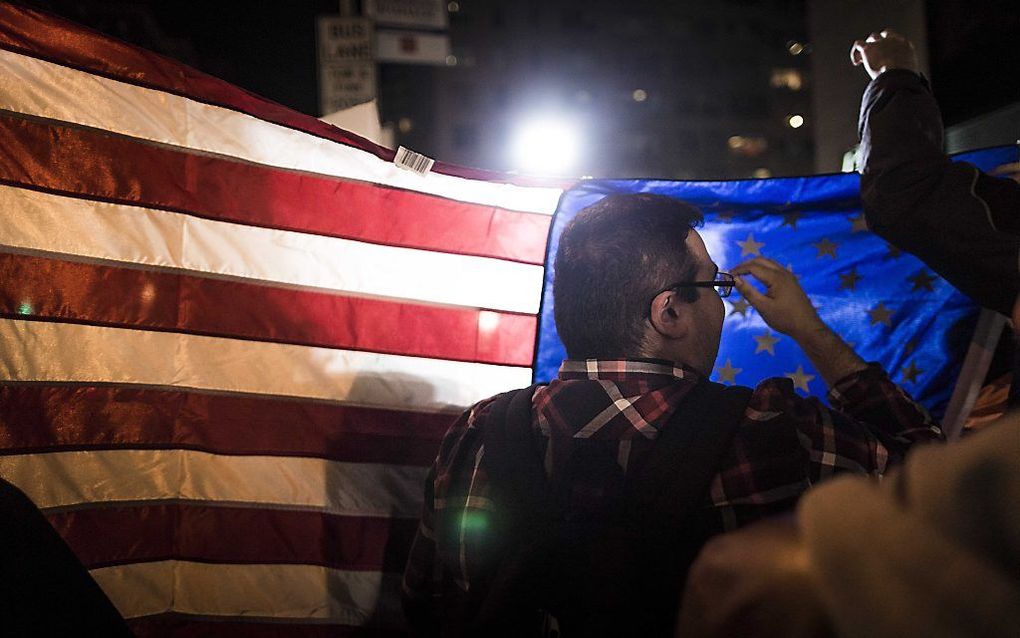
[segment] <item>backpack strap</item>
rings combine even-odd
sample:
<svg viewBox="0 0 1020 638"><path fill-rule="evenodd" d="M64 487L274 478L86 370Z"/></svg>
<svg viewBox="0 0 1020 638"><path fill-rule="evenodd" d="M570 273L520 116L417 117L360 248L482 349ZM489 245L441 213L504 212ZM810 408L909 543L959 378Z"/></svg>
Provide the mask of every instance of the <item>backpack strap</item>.
<svg viewBox="0 0 1020 638"><path fill-rule="evenodd" d="M599 555L614 547L623 559L611 559L604 572L618 583L604 582L598 589L618 592L617 597L600 601L586 613L582 633L609 636L626 626L613 627L625 616L630 626L640 627L641 635L671 636L689 567L708 538L720 531L715 513L704 508L710 486L741 422L753 390L745 387L728 387L704 380L694 387L662 429L643 466L631 477L617 523L608 531L606 545L595 550ZM599 634L599 624L610 629ZM591 596L598 599L600 593L596 589Z"/></svg>
<svg viewBox="0 0 1020 638"><path fill-rule="evenodd" d="M530 387L506 393L495 399L486 418L483 434L484 452L482 462L499 505L491 527L491 532L499 558L492 580L482 590L477 613L464 630L464 636L522 636L537 635L541 619L534 587L535 564L547 553L547 535L535 537L537 529L554 527L558 514L546 479L542 456L532 429L532 398L540 383Z"/></svg>
<svg viewBox="0 0 1020 638"><path fill-rule="evenodd" d="M630 481L629 508L666 516L672 529L690 518L690 514L702 505L705 496L722 460L723 455L728 451L753 392L751 388L739 386L729 387L705 380L693 387L670 419L664 426L643 467Z"/></svg>
<svg viewBox="0 0 1020 638"><path fill-rule="evenodd" d="M567 530L565 537L580 549L553 568L572 596L557 600L554 610L565 635L604 636L632 635L672 636L678 604L689 566L706 540L716 531L714 513L703 508L709 487L739 426L753 391L743 387L730 388L704 380L693 386L662 429L643 462L628 476L619 503L608 522L592 537L579 529Z"/></svg>
<svg viewBox="0 0 1020 638"><path fill-rule="evenodd" d="M505 393L495 400L486 419L483 435L484 455L484 464L494 489L498 489L501 498L510 508L526 511L549 511L548 487L543 464L532 429L532 399L539 383L526 388Z"/></svg>

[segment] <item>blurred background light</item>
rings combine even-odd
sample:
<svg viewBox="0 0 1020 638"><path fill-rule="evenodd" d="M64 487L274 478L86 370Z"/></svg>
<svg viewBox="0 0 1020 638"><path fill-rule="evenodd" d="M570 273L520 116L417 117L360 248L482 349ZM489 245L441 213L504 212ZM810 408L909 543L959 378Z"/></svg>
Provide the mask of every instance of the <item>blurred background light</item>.
<svg viewBox="0 0 1020 638"><path fill-rule="evenodd" d="M798 69L790 68L776 68L771 70L770 83L771 88L784 88L793 91L799 91L803 85L803 77Z"/></svg>
<svg viewBox="0 0 1020 638"><path fill-rule="evenodd" d="M756 157L765 152L768 148L768 142L764 137L758 136L753 136L733 135L727 139L727 144L732 153L746 157Z"/></svg>
<svg viewBox="0 0 1020 638"><path fill-rule="evenodd" d="M565 175L575 170L579 158L581 145L579 128L574 122L564 116L544 116L522 122L514 137L511 146L512 158L517 169L525 172L552 175Z"/></svg>

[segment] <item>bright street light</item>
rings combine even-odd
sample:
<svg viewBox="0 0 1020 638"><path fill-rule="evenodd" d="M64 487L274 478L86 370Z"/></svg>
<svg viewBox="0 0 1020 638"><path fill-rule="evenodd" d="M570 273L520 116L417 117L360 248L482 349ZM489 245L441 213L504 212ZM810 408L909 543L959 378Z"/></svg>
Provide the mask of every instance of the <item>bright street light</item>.
<svg viewBox="0 0 1020 638"><path fill-rule="evenodd" d="M580 153L580 136L578 127L574 122L562 117L543 116L523 123L517 132L511 144L512 157L517 168L524 172L552 175L565 175L574 170Z"/></svg>

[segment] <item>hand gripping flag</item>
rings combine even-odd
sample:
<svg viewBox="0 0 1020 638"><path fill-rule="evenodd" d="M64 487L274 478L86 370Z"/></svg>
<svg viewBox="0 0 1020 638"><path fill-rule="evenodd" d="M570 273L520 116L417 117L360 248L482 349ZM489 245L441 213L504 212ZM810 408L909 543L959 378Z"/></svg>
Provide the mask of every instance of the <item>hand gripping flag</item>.
<svg viewBox="0 0 1020 638"><path fill-rule="evenodd" d="M423 476L453 415L479 399L550 376L560 358L548 303L539 315L547 257L564 222L582 206L613 190L654 190L686 198L706 208L711 249L723 264L734 264L747 249L792 263L825 317L934 406L948 393L974 308L907 256L890 256L884 244L857 229L854 176L735 182L585 182L564 195L558 184L528 183L439 163L424 177L394 166L392 152L161 57L37 12L2 2L0 25L0 475L28 492L140 635L400 635L399 578L421 506ZM823 389L787 339L756 341L765 330L754 312L731 304L717 378L750 385L770 374L800 373L802 389Z"/></svg>

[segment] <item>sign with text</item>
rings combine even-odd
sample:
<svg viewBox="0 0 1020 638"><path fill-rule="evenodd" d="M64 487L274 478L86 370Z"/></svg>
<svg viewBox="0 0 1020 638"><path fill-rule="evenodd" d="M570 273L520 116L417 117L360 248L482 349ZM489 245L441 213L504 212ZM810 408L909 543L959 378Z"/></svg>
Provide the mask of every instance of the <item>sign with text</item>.
<svg viewBox="0 0 1020 638"><path fill-rule="evenodd" d="M412 28L435 29L442 30L447 28L446 0L364 0L365 14L375 20L378 25Z"/></svg>
<svg viewBox="0 0 1020 638"><path fill-rule="evenodd" d="M321 16L317 19L317 48L320 106L321 115L327 114L374 99L377 94L376 67L373 45L373 26L371 20L359 17Z"/></svg>
<svg viewBox="0 0 1020 638"><path fill-rule="evenodd" d="M377 95L376 66L374 62L364 62L360 63L322 65L319 72L320 100L320 108L322 115L328 114L373 100Z"/></svg>
<svg viewBox="0 0 1020 638"><path fill-rule="evenodd" d="M371 20L359 17L321 16L317 20L317 44L319 65L323 64L373 61L372 39L373 27Z"/></svg>

